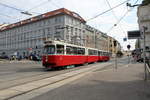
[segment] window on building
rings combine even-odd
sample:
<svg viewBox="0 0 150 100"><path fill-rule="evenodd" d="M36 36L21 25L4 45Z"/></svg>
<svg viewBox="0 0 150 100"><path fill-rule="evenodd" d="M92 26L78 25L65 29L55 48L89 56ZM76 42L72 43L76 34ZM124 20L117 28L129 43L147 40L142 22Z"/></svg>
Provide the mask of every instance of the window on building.
<svg viewBox="0 0 150 100"><path fill-rule="evenodd" d="M62 17L61 16L57 16L56 18L55 16L55 23L60 23L62 19Z"/></svg>

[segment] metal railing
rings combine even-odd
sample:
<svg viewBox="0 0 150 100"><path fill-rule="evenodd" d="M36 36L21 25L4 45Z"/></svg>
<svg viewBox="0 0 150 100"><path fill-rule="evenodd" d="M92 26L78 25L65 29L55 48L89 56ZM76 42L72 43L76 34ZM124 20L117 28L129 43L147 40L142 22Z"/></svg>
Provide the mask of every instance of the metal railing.
<svg viewBox="0 0 150 100"><path fill-rule="evenodd" d="M150 59L146 59L146 78L147 76L146 80L150 80Z"/></svg>
<svg viewBox="0 0 150 100"><path fill-rule="evenodd" d="M146 67L148 72L150 73L150 59L146 61Z"/></svg>

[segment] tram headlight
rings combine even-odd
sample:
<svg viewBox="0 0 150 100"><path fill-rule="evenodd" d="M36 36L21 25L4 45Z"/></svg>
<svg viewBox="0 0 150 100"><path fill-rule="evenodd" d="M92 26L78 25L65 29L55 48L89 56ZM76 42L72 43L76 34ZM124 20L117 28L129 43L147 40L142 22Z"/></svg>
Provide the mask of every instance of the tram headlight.
<svg viewBox="0 0 150 100"><path fill-rule="evenodd" d="M48 56L46 54L46 62L48 62Z"/></svg>

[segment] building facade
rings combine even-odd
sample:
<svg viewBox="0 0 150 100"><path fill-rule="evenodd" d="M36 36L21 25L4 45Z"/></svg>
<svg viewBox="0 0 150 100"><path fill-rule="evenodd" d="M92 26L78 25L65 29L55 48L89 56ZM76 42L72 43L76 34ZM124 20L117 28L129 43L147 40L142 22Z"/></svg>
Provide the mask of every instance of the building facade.
<svg viewBox="0 0 150 100"><path fill-rule="evenodd" d="M137 11L138 20L139 28L142 32L143 29L143 26L147 27L147 29L145 33L146 47L149 48L150 48L150 3L149 5L141 6L138 7L138 13ZM138 41L137 39L137 47L142 48L144 48L144 44L143 39L139 39Z"/></svg>
<svg viewBox="0 0 150 100"><path fill-rule="evenodd" d="M115 39L110 36L108 36L108 47L109 49L107 50L113 54L115 54L119 51L121 51L121 46L119 42Z"/></svg>
<svg viewBox="0 0 150 100"><path fill-rule="evenodd" d="M17 53L17 55L26 56L27 56L32 53L36 54L41 55L43 51L43 42L45 38L50 38L53 40L62 40L66 41L70 43L76 43L80 45L84 45L84 42L83 35L85 32L84 28L85 21L77 14L66 9L62 8L57 10L40 15L32 18L15 23L4 27L0 29L0 53L5 53L8 55L12 55L15 53ZM79 42L74 42L77 41Z"/></svg>
<svg viewBox="0 0 150 100"><path fill-rule="evenodd" d="M56 10L37 16L12 24L5 26L0 29L0 54L4 53L10 56L16 54L23 57L29 56L31 54L42 55L43 51L44 41L48 38L52 40L58 40L73 44L94 48L96 48L102 50L109 51L108 38L108 36L102 32L88 25L86 25L86 22L81 16L74 12L68 10L64 8L63 8Z"/></svg>

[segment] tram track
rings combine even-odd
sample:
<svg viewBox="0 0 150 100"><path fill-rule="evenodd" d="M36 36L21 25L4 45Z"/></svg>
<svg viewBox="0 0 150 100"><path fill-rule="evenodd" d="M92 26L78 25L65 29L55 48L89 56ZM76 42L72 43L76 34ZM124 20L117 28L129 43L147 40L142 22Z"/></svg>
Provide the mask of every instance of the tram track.
<svg viewBox="0 0 150 100"><path fill-rule="evenodd" d="M9 83L13 85L8 85L7 87L7 85L2 88L0 88L0 100L3 99L1 100L8 100L8 98L16 97L17 96L28 93L28 92L32 91L48 86L52 84L58 83L59 85L59 82L70 79L74 77L79 76L80 76L81 73L81 75L82 77L82 74L86 74L86 73L99 71L101 72L114 69L113 64L115 62L110 62L106 63L101 63L91 64L84 66L82 66L70 69L60 71L60 72L58 71L54 74L52 76L51 71L47 73L42 74L37 76L38 75L31 76L23 79L19 79L15 80L7 81ZM122 66L128 65L126 64L125 63L121 65L121 63L117 65ZM82 71L80 73L80 69L81 70L86 70L82 72ZM46 83L48 82L49 82L48 80L50 80L50 82L51 83ZM68 74L70 73L75 73L73 74ZM26 89L29 87L31 89ZM76 74L76 72L79 72L79 73ZM51 80L54 79L55 81ZM6 82L4 83L3 84L7 83ZM10 94L7 93L11 92L10 93ZM11 83L16 83L14 84ZM97 69L96 67L97 65ZM43 82L47 82L45 83ZM3 98L4 95L4 99ZM57 73L58 72L60 73Z"/></svg>
<svg viewBox="0 0 150 100"><path fill-rule="evenodd" d="M17 76L19 75L20 77L18 78L13 79L11 80L7 80L5 81L1 80L0 89L0 90L10 88L10 87L19 85L24 84L35 81L42 79L51 77L56 76L60 74L66 73L68 72L77 70L91 66L92 68L92 66L96 66L98 64L105 64L103 63L98 63L94 64L91 64L84 66L77 67L73 68L69 69L71 68L63 70L61 70L57 71L59 70L55 71L51 71L45 72L43 73L41 69L41 72L37 73L35 73L32 75L28 75L26 76L22 75L22 78L21 75L18 74ZM113 62L108 62L112 64L108 66L106 66L103 68L99 70L107 70L109 66L112 66ZM44 72L44 67L43 70ZM26 74L28 74L27 72Z"/></svg>
<svg viewBox="0 0 150 100"><path fill-rule="evenodd" d="M96 64L90 64L86 66L82 66L73 68L65 69L66 70L53 71L49 71L45 73L32 75L33 76L28 76L20 78L14 79L15 80L10 80L2 82L1 82L0 86L0 90L3 90L14 86L26 84L30 82L36 81L47 78L56 76L62 74L69 72L78 70L94 66L102 64L106 64L104 63L98 63Z"/></svg>
<svg viewBox="0 0 150 100"><path fill-rule="evenodd" d="M65 80L69 78L71 78L75 76L79 76L78 75L90 72L96 69L98 69L104 67L109 64L112 64L110 63L104 63L104 65L103 66L99 66L102 64L94 64L93 66L89 66L89 67L78 70L70 71L71 72L61 74L46 78L43 78L43 79L30 82L28 82L24 84L20 84L16 86L11 87L6 89L0 90L1 91L0 94L0 99L4 100L8 100L6 99L14 97L20 95L21 95L25 93L29 92L33 90L41 88L51 84L57 83L57 82ZM6 93L9 91L12 93L10 94Z"/></svg>
<svg viewBox="0 0 150 100"><path fill-rule="evenodd" d="M80 78L92 72L94 72L94 71L99 69L100 68L95 68L97 69L92 69L92 70L81 73L76 75L77 76L72 76L59 81L54 83L55 84L46 85L35 90L30 91L26 93L24 93L22 94L9 99L7 100L19 100L23 98L26 98L26 100L29 100L34 97L42 94L57 88L62 86L70 82L75 81L75 80ZM105 66L104 66L101 68L100 69L103 69L104 67L108 67L112 65L113 64L109 64ZM106 70L102 70L101 72L112 70L112 68L110 68ZM125 66L129 64L121 64L123 65L120 67L124 68L122 66L123 66L127 67ZM38 93L40 94L37 94Z"/></svg>

